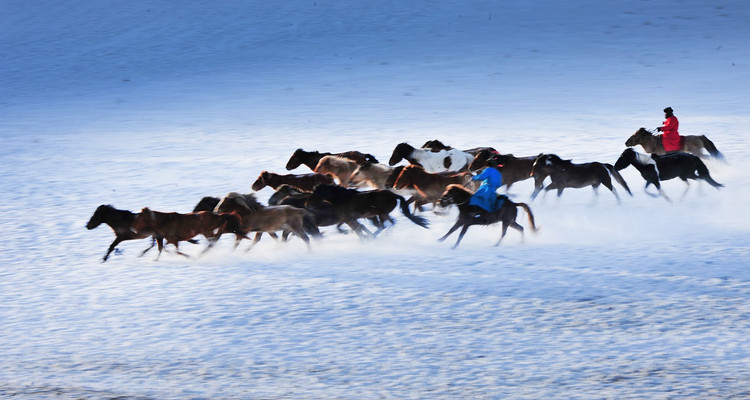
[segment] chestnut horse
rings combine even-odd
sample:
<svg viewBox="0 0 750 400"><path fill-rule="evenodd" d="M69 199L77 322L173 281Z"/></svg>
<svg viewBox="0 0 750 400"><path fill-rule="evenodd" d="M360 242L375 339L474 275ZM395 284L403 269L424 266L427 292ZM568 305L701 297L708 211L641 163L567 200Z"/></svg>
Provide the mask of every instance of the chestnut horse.
<svg viewBox="0 0 750 400"><path fill-rule="evenodd" d="M646 181L645 190L651 183L655 186L662 197L671 203L671 199L664 193L659 182L675 178L679 178L685 182L688 186L683 194L683 197L689 187L688 179L704 180L717 189L724 186L716 181L710 176L708 169L701 159L693 154L683 153L672 153L662 156L654 154L644 154L636 152L631 148L626 148L613 166L619 171L630 165L634 166ZM647 191L646 194L652 194Z"/></svg>
<svg viewBox="0 0 750 400"><path fill-rule="evenodd" d="M223 233L227 232L235 234L238 239L246 237L241 229L239 216L235 214L218 214L206 211L184 214L173 212L160 212L151 210L146 207L135 217L132 226L133 232L153 232L157 237L159 252L157 260L164 248L163 240L174 245L177 253L186 257L191 257L179 251L179 241L187 241L199 235L203 235L208 241L208 245L201 255L213 247Z"/></svg>
<svg viewBox="0 0 750 400"><path fill-rule="evenodd" d="M400 190L407 188L413 188L420 197L414 201L417 207L428 203L436 204L448 185L452 184L469 185L471 181L472 176L470 172L455 173L432 173L428 172L422 167L415 165L409 165L404 167L394 183L392 188Z"/></svg>
<svg viewBox="0 0 750 400"><path fill-rule="evenodd" d="M296 168L303 164L312 170L314 170L321 158L328 155L341 156L361 164L365 162L377 163L378 161L373 155L359 152L360 151L349 151L338 153L319 152L315 151L309 152L300 148L295 151L286 164L286 169L291 170Z"/></svg>
<svg viewBox="0 0 750 400"><path fill-rule="evenodd" d="M489 212L477 206L468 204L473 194L472 191L460 185L453 184L448 186L440 199L440 204L443 208L452 205L457 205L459 211L459 215L456 222L445 235L438 240L443 241L460 227L461 229L457 240L452 248L455 249L459 244L470 226L475 225L489 225L502 222L502 226L501 237L494 246L498 246L506 234L509 227L514 229L520 232L523 239L524 228L516 222L517 214L517 208L520 207L526 211L530 227L535 234L538 230L535 224L534 217L528 205L524 203L518 203L511 201L506 195L502 205L498 211L494 212Z"/></svg>
<svg viewBox="0 0 750 400"><path fill-rule="evenodd" d="M724 158L712 141L708 139L705 135L680 135L682 147L679 152L689 153L702 158L706 158L704 149L708 152L710 156L720 160ZM660 155L668 154L664 149L661 137L642 127L626 140L625 145L631 147L641 145L645 152Z"/></svg>
<svg viewBox="0 0 750 400"><path fill-rule="evenodd" d="M603 185L609 189L614 195L619 203L620 199L616 191L611 182L611 175L632 197L632 194L627 184L620 174L614 168L611 164L596 162L591 162L579 164L573 163L569 160L564 160L554 154L539 154L534 162L532 169L532 175L539 174L543 174L550 177L552 181L545 189L545 192L553 189L557 189L557 195L559 198L565 188L580 188L591 186L596 194L599 186ZM536 195L532 195L533 200Z"/></svg>

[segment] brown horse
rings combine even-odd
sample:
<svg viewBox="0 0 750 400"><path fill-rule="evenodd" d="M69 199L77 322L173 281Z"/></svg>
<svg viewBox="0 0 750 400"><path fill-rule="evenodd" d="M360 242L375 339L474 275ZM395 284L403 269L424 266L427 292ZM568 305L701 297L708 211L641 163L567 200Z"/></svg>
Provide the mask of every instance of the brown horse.
<svg viewBox="0 0 750 400"><path fill-rule="evenodd" d="M253 191L258 191L267 186L271 186L274 190L283 184L294 186L302 190L312 191L314 187L320 184L328 184L333 183L333 177L329 175L325 174L312 173L308 174L288 174L282 175L266 171L262 171L252 186Z"/></svg>
<svg viewBox="0 0 750 400"><path fill-rule="evenodd" d="M163 240L174 245L177 253L186 257L191 257L179 250L179 241L189 241L200 234L208 240L208 245L201 255L213 247L223 233L227 232L235 234L238 239L246 237L240 228L240 217L235 214L217 214L210 212L201 212L184 214L173 212L160 212L151 210L146 207L135 217L132 227L134 232L153 232L157 237L159 252L157 260L164 248Z"/></svg>
<svg viewBox="0 0 750 400"><path fill-rule="evenodd" d="M104 223L108 225L112 229L116 236L115 240L111 244L101 262L107 261L110 255L115 249L117 245L123 241L148 238L154 234L150 231L135 231L132 226L137 214L130 211L117 209L110 205L99 205L85 227L90 230L95 228ZM141 256L148 251L156 244L156 238L153 238L151 246L142 251Z"/></svg>
<svg viewBox="0 0 750 400"><path fill-rule="evenodd" d="M553 189L557 189L559 198L565 188L580 188L591 186L596 194L599 186L603 185L609 189L620 203L620 199L616 191L611 182L611 175L632 197L632 194L627 184L620 174L614 168L611 164L596 162L591 162L579 164L572 163L571 160L564 160L554 154L539 154L534 162L531 174L542 174L551 178L552 182L545 188L545 192ZM532 194L532 200L536 197Z"/></svg>
<svg viewBox="0 0 750 400"><path fill-rule="evenodd" d="M440 199L447 186L451 184L468 185L470 184L472 176L470 172L454 173L432 173L425 171L422 167L415 165L409 165L404 167L394 183L393 188L401 190L407 188L413 188L420 197L415 200L416 207L420 207L422 205L432 203L434 206Z"/></svg>
<svg viewBox="0 0 750 400"><path fill-rule="evenodd" d="M221 200L220 198L211 196L204 196L194 208L192 212L198 212L203 211L214 212ZM264 233L262 232L257 232L255 238L256 241L260 241L260 236ZM278 236L273 232L267 233L274 239L278 239ZM290 187L287 185L281 185L284 187Z"/></svg>
<svg viewBox="0 0 750 400"><path fill-rule="evenodd" d="M314 208L326 204L331 204L339 218L352 228L361 238L374 237L385 228L385 222L395 223L389 214L399 203L402 212L409 220L422 227L426 228L429 224L425 218L413 215L409 210L405 198L388 190L380 190L360 191L335 185L321 185L316 187L308 201L308 207ZM376 225L378 231L371 233L358 222L359 218L370 218Z"/></svg>
<svg viewBox="0 0 750 400"><path fill-rule="evenodd" d="M724 159L723 155L719 152L713 142L704 135L688 135L680 137L682 146L678 152L689 153L705 159L707 157L703 151L705 149L711 157L718 159ZM645 152L659 155L663 155L667 154L663 146L661 135L657 135L642 127L626 140L625 145L631 147L641 145Z"/></svg>
<svg viewBox="0 0 750 400"><path fill-rule="evenodd" d="M314 236L320 236L320 232L315 224L312 214L304 209L286 205L272 206L265 206L259 203L253 194L243 194L231 192L221 200L214 210L218 212L236 212L241 218L241 226L244 233L254 232L267 233L283 232L286 237L289 233L293 233L300 237L310 249L308 232ZM248 251L260 240L260 235L256 235ZM238 237L235 243L235 249L239 244L242 238Z"/></svg>
<svg viewBox="0 0 750 400"><path fill-rule="evenodd" d="M440 204L443 208L452 205L457 205L459 210L459 215L457 221L439 241L443 241L459 228L462 228L456 242L452 248L456 248L471 225L490 225L495 223L502 222L502 228L501 237L494 246L498 246L506 234L509 227L514 229L520 232L523 239L524 228L516 222L517 214L517 208L520 207L526 211L530 227L535 234L538 230L535 224L534 217L528 205L524 203L516 203L504 196L504 202L498 211L494 212L489 212L477 206L470 205L469 201L474 192L460 185L453 184L447 187L440 200Z"/></svg>
<svg viewBox="0 0 750 400"><path fill-rule="evenodd" d="M341 156L361 164L366 162L377 163L377 159L373 155L356 151L349 151L338 153L319 152L315 151L309 152L300 148L295 151L286 164L286 169L291 170L296 168L303 164L312 170L314 170L321 158L328 155Z"/></svg>
<svg viewBox="0 0 750 400"><path fill-rule="evenodd" d="M509 191L511 186L517 182L532 178L534 179L534 190L531 196L532 200L544 188L543 183L547 176L540 171L532 177L531 173L536 156L522 157L516 157L511 154L505 154L493 153L489 151L482 151L477 154L469 169L473 171L486 167L493 167L502 173L502 184L506 186L506 191Z"/></svg>

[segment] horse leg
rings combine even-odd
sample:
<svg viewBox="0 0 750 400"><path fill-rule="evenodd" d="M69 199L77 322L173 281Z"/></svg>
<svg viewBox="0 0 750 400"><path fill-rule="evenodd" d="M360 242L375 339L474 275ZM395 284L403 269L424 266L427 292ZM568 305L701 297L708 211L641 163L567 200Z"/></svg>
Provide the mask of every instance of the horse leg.
<svg viewBox="0 0 750 400"><path fill-rule="evenodd" d="M251 244L245 251L246 252L250 251L260 240L263 232L256 232L256 234L252 243Z"/></svg>
<svg viewBox="0 0 750 400"><path fill-rule="evenodd" d="M459 216L459 217L455 223L449 230L445 235L438 239L438 241L442 242L443 241L460 227L465 224L464 220L463 222L461 216Z"/></svg>
<svg viewBox="0 0 750 400"><path fill-rule="evenodd" d="M686 196L690 188L690 185L688 180L687 179L683 179L686 185L686 187L681 197L680 196L680 201Z"/></svg>
<svg viewBox="0 0 750 400"><path fill-rule="evenodd" d="M108 250L102 260L102 263L107 261L111 252L114 251L115 247L124 240L120 237L116 237L116 238L109 247ZM153 247L153 243L152 246L150 247Z"/></svg>
<svg viewBox="0 0 750 400"><path fill-rule="evenodd" d="M192 257L180 251L178 246L179 242L175 242L175 248L176 254L178 254L190 259L192 259Z"/></svg>
<svg viewBox="0 0 750 400"><path fill-rule="evenodd" d="M465 225L464 225L460 232L457 240L452 249L454 249L458 246L469 227L471 225L467 224Z"/></svg>
<svg viewBox="0 0 750 400"><path fill-rule="evenodd" d="M495 247L499 246L502 240L506 234L509 226L509 223L505 221L502 222L501 235L499 239L495 244L494 247Z"/></svg>

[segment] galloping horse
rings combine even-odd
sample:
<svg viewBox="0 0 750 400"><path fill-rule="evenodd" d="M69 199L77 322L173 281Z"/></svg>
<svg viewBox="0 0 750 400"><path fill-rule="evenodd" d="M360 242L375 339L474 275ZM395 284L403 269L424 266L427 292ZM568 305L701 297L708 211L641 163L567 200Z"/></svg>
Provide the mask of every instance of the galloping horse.
<svg viewBox="0 0 750 400"><path fill-rule="evenodd" d="M626 148L616 162L614 168L619 171L630 165L634 166L646 181L645 190L652 183L658 190L660 195L666 200L670 202L672 201L664 192L661 188L660 181L670 180L678 177L685 182L688 186L683 194L683 197L689 187L688 179L700 179L704 180L717 189L724 186L716 181L710 176L708 169L701 159L693 154L683 153L673 153L662 156L651 154L644 154L636 152L631 148ZM652 195L647 190L647 194Z"/></svg>
<svg viewBox="0 0 750 400"><path fill-rule="evenodd" d="M302 190L310 191L319 184L324 184L333 183L333 177L329 175L316 173L302 174L286 174L282 175L266 171L262 171L256 180L251 186L254 191L258 191L267 186L269 186L275 189L284 184L292 185Z"/></svg>
<svg viewBox="0 0 750 400"><path fill-rule="evenodd" d="M300 237L310 250L310 241L308 233L314 236L320 236L320 232L315 224L314 218L311 213L304 209L286 205L272 206L264 206L258 202L253 194L242 194L235 192L231 192L220 201L214 212L234 212L240 215L242 231L246 233L252 232L267 233L283 232L285 238L291 232ZM260 234L256 236L247 252L260 240ZM238 236L233 247L238 246L242 238L248 238Z"/></svg>
<svg viewBox="0 0 750 400"><path fill-rule="evenodd" d="M146 207L135 217L132 226L133 232L154 232L157 237L159 252L157 260L164 248L163 240L166 240L166 244L173 243L177 253L186 257L191 257L179 250L179 242L189 240L198 235L203 235L208 241L208 247L201 252L204 253L213 247L223 233L227 232L234 233L237 237L237 241L241 238L247 238L240 228L240 217L235 214L219 214L204 211L193 213L184 214L173 212L160 212L151 210Z"/></svg>
<svg viewBox="0 0 750 400"><path fill-rule="evenodd" d="M687 135L681 137L681 142L682 146L679 152L689 153L699 157L706 158L703 148L708 152L710 156L719 159L723 159L723 156L716 147L713 142L708 139L705 135ZM663 155L667 154L662 143L661 137L642 127L625 141L626 146L632 147L640 144L646 152L652 154Z"/></svg>
<svg viewBox="0 0 750 400"><path fill-rule="evenodd" d="M419 209L422 205L431 203L436 205L448 185L453 184L470 185L472 175L468 172L456 173L442 172L444 173L432 173L428 172L423 168L417 165L409 165L405 166L393 184L393 188L399 190L410 188L414 189L419 198L415 199L415 206Z"/></svg>
<svg viewBox="0 0 750 400"><path fill-rule="evenodd" d="M314 207L318 204L330 203L334 208L339 218L352 228L361 238L373 237L383 230L385 221L394 222L389 214L399 203L402 212L410 221L422 227L427 228L428 222L425 218L411 214L405 198L388 190L380 190L360 191L335 185L320 185L315 188L312 195L308 201L309 207ZM356 220L362 218L371 218L377 217L377 231L371 234Z"/></svg>
<svg viewBox="0 0 750 400"><path fill-rule="evenodd" d="M438 240L443 241L451 234L459 228L462 228L458 238L453 247L454 249L458 246L466 232L471 225L490 225L498 222L502 222L502 230L501 237L494 246L498 246L506 234L509 227L519 231L523 238L524 228L516 222L517 214L517 208L520 207L526 211L532 232L537 232L537 230L532 212L527 204L514 202L507 198L499 210L495 212L489 212L481 208L468 203L473 193L472 191L460 185L453 184L448 186L446 190L441 197L440 201L440 205L444 207L451 205L457 205L459 210L459 215L456 222L445 235Z"/></svg>
<svg viewBox="0 0 750 400"><path fill-rule="evenodd" d="M116 236L115 240L111 244L101 262L107 261L110 255L115 249L117 245L123 241L147 238L153 235L153 232L147 231L136 231L131 228L137 214L130 211L117 209L110 205L99 205L85 227L91 230L103 223L107 224L112 229ZM156 238L153 238L151 246L142 251L141 256L148 251L156 244Z"/></svg>
<svg viewBox="0 0 750 400"><path fill-rule="evenodd" d="M580 188L591 186L596 194L599 185L604 185L612 192L619 203L620 199L612 184L610 174L614 177L617 182L624 187L628 194L632 194L627 184L620 174L614 168L611 164L596 162L591 162L579 164L572 163L571 160L564 160L554 154L540 154L534 162L531 174L543 174L550 177L552 181L545 189L545 192L554 189L558 189L557 197L561 196L562 192L565 188ZM537 196L532 195L532 200Z"/></svg>
<svg viewBox="0 0 750 400"><path fill-rule="evenodd" d="M378 161L373 155L359 152L360 151L349 151L338 153L319 152L315 151L309 152L300 148L295 151L286 164L286 169L291 170L296 168L303 164L310 168L313 171L322 157L330 155L339 156L347 158L361 164L365 162L377 163Z"/></svg>
<svg viewBox="0 0 750 400"><path fill-rule="evenodd" d="M451 150L455 148L443 144L440 140L434 139L426 142L421 146L422 148L429 149L434 152L437 152L441 150ZM475 156L481 151L485 150L493 152L497 152L494 148L490 147L476 147L474 148L462 150Z"/></svg>
<svg viewBox="0 0 750 400"><path fill-rule="evenodd" d="M450 171L465 171L474 158L474 155L457 149L433 151L429 149L421 148L416 148L406 143L400 143L395 148L389 160L389 165L393 166L403 159L407 160L409 163L421 166L428 172L432 173Z"/></svg>

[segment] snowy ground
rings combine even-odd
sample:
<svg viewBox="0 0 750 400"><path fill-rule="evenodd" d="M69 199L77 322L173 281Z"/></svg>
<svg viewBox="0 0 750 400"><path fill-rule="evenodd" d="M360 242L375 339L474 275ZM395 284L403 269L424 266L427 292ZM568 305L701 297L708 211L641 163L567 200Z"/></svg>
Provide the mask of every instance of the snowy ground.
<svg viewBox="0 0 750 400"><path fill-rule="evenodd" d="M595 2L398 2L193 2L191 6L121 2L5 2L0 8L0 138L0 224L6 236L0 246L0 397L169 399L552 398L750 398L750 233L748 212L750 145L750 60L745 39L750 36L750 13L743 1L653 1ZM459 249L449 250L456 237L436 242L455 220L455 209L444 216L428 212L431 228L426 231L403 218L374 242L328 230L309 253L299 239L284 244L265 239L250 252L232 251L229 237L198 261L172 255L136 257L148 241L127 242L105 265L99 262L114 235L105 226L89 232L83 227L97 206L187 212L205 195L221 196L230 191L247 192L260 170L281 172L293 149L370 152L385 162L399 141L419 145L432 138L460 148L488 145L521 156L550 151L575 161L615 162L628 136L641 126L658 127L664 106L673 106L684 134L707 134L729 161L708 163L722 190L694 183L685 197L673 204L643 194L641 177L632 169L623 171L634 197L619 190L621 205L608 191L572 190L530 201L531 182L519 183L510 191L516 201L529 201L541 231L522 240L513 230L498 248L499 227L470 229ZM667 181L665 191L678 200L685 184ZM257 194L264 201L272 192L266 188ZM185 247L197 255L202 245Z"/></svg>

